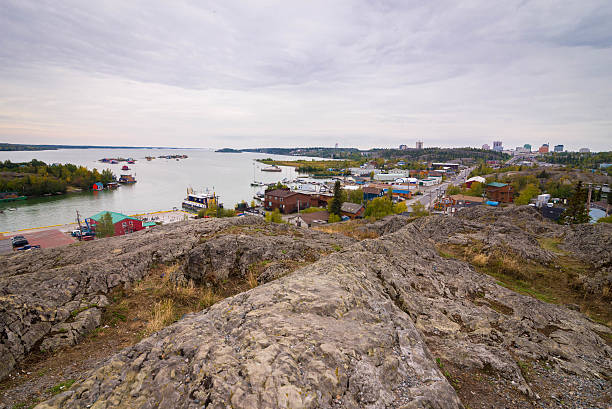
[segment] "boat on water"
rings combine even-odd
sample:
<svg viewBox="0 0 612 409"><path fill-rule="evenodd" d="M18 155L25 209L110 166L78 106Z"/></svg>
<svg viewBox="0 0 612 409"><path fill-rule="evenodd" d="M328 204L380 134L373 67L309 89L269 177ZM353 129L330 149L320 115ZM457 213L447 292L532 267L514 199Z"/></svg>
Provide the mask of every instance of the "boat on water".
<svg viewBox="0 0 612 409"><path fill-rule="evenodd" d="M220 205L218 201L219 197L214 192L210 192L207 188L205 192L195 192L192 188L188 188L186 197L182 203L182 208L187 211L196 213L200 210L206 209Z"/></svg>
<svg viewBox="0 0 612 409"><path fill-rule="evenodd" d="M122 170L130 170L130 169L127 165L123 165L121 169Z"/></svg>
<svg viewBox="0 0 612 409"><path fill-rule="evenodd" d="M279 166L275 165L270 165L272 166L265 167L261 169L261 171L266 172L281 172L282 170Z"/></svg>
<svg viewBox="0 0 612 409"><path fill-rule="evenodd" d="M257 181L253 181L251 184L251 186L258 187L262 186L266 186L266 184L262 182Z"/></svg>
<svg viewBox="0 0 612 409"><path fill-rule="evenodd" d="M27 199L27 197L23 195L19 195L19 193L15 192L0 192L0 202L7 202L14 201L23 200Z"/></svg>
<svg viewBox="0 0 612 409"><path fill-rule="evenodd" d="M116 160L111 160L110 163L113 164L117 164L120 163Z"/></svg>
<svg viewBox="0 0 612 409"><path fill-rule="evenodd" d="M135 160L131 159L128 159L127 162L129 164L135 164Z"/></svg>
<svg viewBox="0 0 612 409"><path fill-rule="evenodd" d="M118 182L124 184L131 184L136 183L136 181L134 177L132 175L128 174L124 175L122 174L119 179Z"/></svg>
<svg viewBox="0 0 612 409"><path fill-rule="evenodd" d="M107 186L106 184L107 189L115 189L120 185L116 182L109 182L108 184L107 182Z"/></svg>

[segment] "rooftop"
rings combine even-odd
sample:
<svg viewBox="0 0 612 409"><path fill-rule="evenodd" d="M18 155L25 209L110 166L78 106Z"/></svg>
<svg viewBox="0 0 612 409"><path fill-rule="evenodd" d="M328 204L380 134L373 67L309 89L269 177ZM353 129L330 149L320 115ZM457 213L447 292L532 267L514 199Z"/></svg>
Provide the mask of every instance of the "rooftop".
<svg viewBox="0 0 612 409"><path fill-rule="evenodd" d="M344 212L354 214L358 213L363 207L361 204L359 204L348 202L344 202L341 207L341 211Z"/></svg>
<svg viewBox="0 0 612 409"><path fill-rule="evenodd" d="M308 224L310 224L316 221L323 221L327 222L329 218L329 212L326 210L322 210L324 211L320 211L309 213L304 213L300 214L301 219Z"/></svg>
<svg viewBox="0 0 612 409"><path fill-rule="evenodd" d="M489 183L487 186L495 187L499 188L507 186L507 184L498 182L491 182L493 183Z"/></svg>
<svg viewBox="0 0 612 409"><path fill-rule="evenodd" d="M96 221L96 222L100 222L106 213L110 213L110 214L112 218L112 223L114 224L125 219L138 220L140 220L139 219L119 213L115 212L107 211L102 211L93 216L89 218L92 219Z"/></svg>
<svg viewBox="0 0 612 409"><path fill-rule="evenodd" d="M285 198L293 195L298 193L287 189L273 189L275 190L268 191L264 194L268 195Z"/></svg>

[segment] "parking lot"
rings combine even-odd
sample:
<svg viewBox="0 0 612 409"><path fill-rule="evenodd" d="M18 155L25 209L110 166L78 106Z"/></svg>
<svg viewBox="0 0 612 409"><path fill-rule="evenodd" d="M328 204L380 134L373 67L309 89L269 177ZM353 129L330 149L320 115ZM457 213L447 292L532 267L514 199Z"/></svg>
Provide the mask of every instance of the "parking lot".
<svg viewBox="0 0 612 409"><path fill-rule="evenodd" d="M62 246L75 242L75 239L58 229L47 229L34 232L28 232L21 234L14 234L3 236L0 242L0 254L8 253L12 251L12 247L11 238L17 235L21 235L25 237L31 245L39 245L43 248L50 248Z"/></svg>

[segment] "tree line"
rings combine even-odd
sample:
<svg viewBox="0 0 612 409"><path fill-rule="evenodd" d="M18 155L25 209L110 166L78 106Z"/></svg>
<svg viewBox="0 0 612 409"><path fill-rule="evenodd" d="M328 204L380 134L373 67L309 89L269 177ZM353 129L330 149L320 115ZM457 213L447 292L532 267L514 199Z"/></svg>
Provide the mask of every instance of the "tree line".
<svg viewBox="0 0 612 409"><path fill-rule="evenodd" d="M90 170L85 167L72 164L50 164L34 159L32 161L18 163L7 160L0 163L0 192L17 192L26 196L38 196L51 193L65 193L69 187L79 188L84 190L91 189L94 183L99 182L106 184L115 180L115 176L108 168L100 172L96 169Z"/></svg>

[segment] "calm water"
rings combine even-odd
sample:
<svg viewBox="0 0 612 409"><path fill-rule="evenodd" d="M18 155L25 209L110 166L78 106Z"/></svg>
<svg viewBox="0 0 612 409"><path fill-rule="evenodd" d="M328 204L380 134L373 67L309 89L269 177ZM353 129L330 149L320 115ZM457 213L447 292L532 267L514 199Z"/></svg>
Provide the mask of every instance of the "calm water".
<svg viewBox="0 0 612 409"><path fill-rule="evenodd" d="M25 228L74 222L77 209L84 218L106 210L130 214L179 208L189 186L195 190L214 189L226 208L233 208L234 204L244 200L250 203L255 193L263 188L250 187L250 183L255 179L267 183L280 181L284 178L293 179L298 175L293 168L283 167L283 172L260 172L261 164L256 163L253 159L271 157L281 159L285 156L251 153L216 153L208 150L118 149L69 149L65 150L29 152L0 152L0 159L21 162L37 159L49 163L71 163L85 166L90 169L96 168L100 171L108 167L118 176L122 173L134 174L138 182L133 185L124 185L113 191L87 192L32 199L16 202L0 203L0 209L5 211L0 216L0 231L11 231ZM125 162L114 165L97 162L102 157L134 157L137 164L129 165L130 171L120 171ZM148 162L144 156L168 155L185 154L190 158L181 160L157 159ZM16 208L15 212L7 209Z"/></svg>

